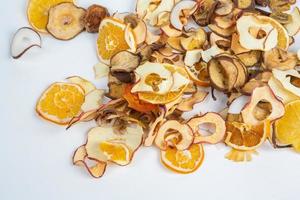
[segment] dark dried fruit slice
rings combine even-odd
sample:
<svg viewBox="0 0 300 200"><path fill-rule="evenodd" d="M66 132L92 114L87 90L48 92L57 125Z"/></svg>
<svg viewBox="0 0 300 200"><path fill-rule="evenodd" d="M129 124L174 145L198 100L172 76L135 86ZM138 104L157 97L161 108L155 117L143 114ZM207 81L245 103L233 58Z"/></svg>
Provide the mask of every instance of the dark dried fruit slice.
<svg viewBox="0 0 300 200"><path fill-rule="evenodd" d="M218 1L214 0L205 0L200 2L198 8L193 14L193 18L197 24L201 26L205 26L209 24L211 17L213 14L218 3Z"/></svg>
<svg viewBox="0 0 300 200"><path fill-rule="evenodd" d="M94 4L87 8L87 10L84 19L84 25L87 32L94 33L98 32L99 26L102 20L109 15L107 8L104 7L100 5Z"/></svg>
<svg viewBox="0 0 300 200"><path fill-rule="evenodd" d="M72 3L62 3L52 7L49 11L49 17L47 25L47 29L50 34L54 37L60 40L69 40L73 38L83 31L84 29L83 16L84 18L86 12L85 9L76 6Z"/></svg>

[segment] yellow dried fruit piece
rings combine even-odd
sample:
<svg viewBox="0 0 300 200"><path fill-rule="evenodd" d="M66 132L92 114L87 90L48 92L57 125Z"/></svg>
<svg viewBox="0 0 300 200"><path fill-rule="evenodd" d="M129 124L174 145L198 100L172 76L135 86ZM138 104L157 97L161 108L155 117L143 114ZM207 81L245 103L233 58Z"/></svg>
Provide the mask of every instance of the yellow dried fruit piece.
<svg viewBox="0 0 300 200"><path fill-rule="evenodd" d="M43 93L38 102L36 106L36 110L39 115L43 118L47 120L57 124L64 125L68 124L71 118L79 114L81 110L81 107L84 102L85 98L85 93L83 89L79 85L70 83L58 83L53 84Z"/></svg>
<svg viewBox="0 0 300 200"><path fill-rule="evenodd" d="M66 2L75 2L72 0L30 0L28 4L27 10L27 14L28 20L31 26L36 30L40 32L47 33L46 27L47 25L49 13L50 8L61 3Z"/></svg>
<svg viewBox="0 0 300 200"><path fill-rule="evenodd" d="M128 49L132 50L136 48L136 44L133 32L131 28L126 27L126 25L118 20L110 17L103 19L102 21L99 28L99 32L97 42L97 46L98 54L100 61L104 63L105 64L110 64L110 58L120 51L128 50Z"/></svg>
<svg viewBox="0 0 300 200"><path fill-rule="evenodd" d="M279 142L283 144L292 144L294 148L297 152L300 152L300 100L296 100L285 105L285 112L284 116L275 122L275 135Z"/></svg>
<svg viewBox="0 0 300 200"><path fill-rule="evenodd" d="M100 151L101 151L107 156L108 160L120 165L125 165L129 164L130 160L130 151L128 147L124 144L119 142L108 141L104 141L99 144Z"/></svg>

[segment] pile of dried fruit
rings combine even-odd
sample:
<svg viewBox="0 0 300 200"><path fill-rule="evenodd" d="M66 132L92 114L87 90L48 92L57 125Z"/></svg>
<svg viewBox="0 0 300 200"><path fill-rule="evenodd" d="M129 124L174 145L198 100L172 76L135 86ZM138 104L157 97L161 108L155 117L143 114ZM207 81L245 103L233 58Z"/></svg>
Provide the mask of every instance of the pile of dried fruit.
<svg viewBox="0 0 300 200"><path fill-rule="evenodd" d="M36 31L49 33L56 38L63 40L71 39L84 30L93 33L98 32L97 51L100 61L94 68L96 78L107 76L109 91L98 89L90 82L80 77L70 77L64 82L54 83L43 93L36 106L36 111L42 118L69 128L77 123L95 120L98 126L89 131L86 142L75 151L72 163L86 168L93 177L100 177L104 174L106 167L112 163L123 166L129 164L140 145L149 146L154 145L159 148L163 165L172 170L181 173L191 173L200 167L204 157L204 144L224 143L232 149L225 157L233 161L250 161L257 149L267 140L276 148L291 147L300 153L300 75L296 68L300 65L300 53L289 52L288 48L294 43L294 36L300 31L300 9L294 6L297 1L267 0L184 0L137 0L136 13L115 13L110 16L106 8L94 4L86 10L78 7L71 1L31 0L28 7L28 20ZM195 105L207 98L207 87L220 91L228 96L227 107L218 113L210 112L188 118L183 117L185 113L193 110ZM32 46L40 46L41 39L38 33L29 28L22 28L16 33L12 46L12 56L17 58ZM261 11L258 6L269 7ZM104 96L110 98L104 104Z"/></svg>

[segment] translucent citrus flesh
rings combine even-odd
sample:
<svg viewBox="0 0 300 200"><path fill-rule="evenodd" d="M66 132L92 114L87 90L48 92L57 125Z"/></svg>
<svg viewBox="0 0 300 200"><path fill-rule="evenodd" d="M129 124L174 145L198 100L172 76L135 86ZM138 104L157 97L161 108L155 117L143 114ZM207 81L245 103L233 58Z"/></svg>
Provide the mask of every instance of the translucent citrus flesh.
<svg viewBox="0 0 300 200"><path fill-rule="evenodd" d="M123 163L125 164L129 162L129 154L130 152L127 146L121 143L109 142L101 142L99 146L100 149L111 161L122 164Z"/></svg>
<svg viewBox="0 0 300 200"><path fill-rule="evenodd" d="M104 60L109 60L112 56L121 51L129 49L129 47L125 39L125 24L116 21L112 21L109 19L107 19L102 27L99 31L99 35L97 41L98 53L100 57Z"/></svg>
<svg viewBox="0 0 300 200"><path fill-rule="evenodd" d="M37 105L38 112L42 115L41 116L51 121L58 123L64 123L65 119L71 118L77 115L81 111L81 106L84 102L85 98L84 92L79 86L75 84L59 83L55 83L48 88L43 94Z"/></svg>
<svg viewBox="0 0 300 200"><path fill-rule="evenodd" d="M263 143L268 135L269 135L271 123L269 121L257 126L252 126L237 122L231 122L227 123L227 133L229 133L225 141L226 144L236 149L241 150L251 150L255 149Z"/></svg>
<svg viewBox="0 0 300 200"><path fill-rule="evenodd" d="M168 147L166 151L165 151L161 154L161 158L164 165L168 168L179 173L190 173L198 169L200 166L203 160L204 156L203 146L200 144L194 144L189 147L189 149L182 151L175 149L177 148Z"/></svg>
<svg viewBox="0 0 300 200"><path fill-rule="evenodd" d="M38 31L43 32L47 32L46 30L46 26L48 22L48 13L50 8L58 4L65 2L75 2L72 0L30 0L28 4L27 11L27 15L29 22L32 27Z"/></svg>
<svg viewBox="0 0 300 200"><path fill-rule="evenodd" d="M287 144L292 144L295 150L299 152L300 152L300 100L297 100L287 104L285 107L285 112L284 116L275 122L275 131L276 137L279 141L280 143Z"/></svg>

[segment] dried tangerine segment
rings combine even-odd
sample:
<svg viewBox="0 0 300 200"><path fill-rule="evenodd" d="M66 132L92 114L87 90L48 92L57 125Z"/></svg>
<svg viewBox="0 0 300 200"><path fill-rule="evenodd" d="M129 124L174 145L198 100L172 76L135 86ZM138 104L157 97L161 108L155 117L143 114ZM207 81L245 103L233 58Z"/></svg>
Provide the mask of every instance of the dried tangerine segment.
<svg viewBox="0 0 300 200"><path fill-rule="evenodd" d="M50 8L49 13L47 25L46 27L48 32L54 37L60 40L69 40L73 38L83 31L84 29L83 17L84 17L86 12L85 9L76 6L72 3L61 3Z"/></svg>
<svg viewBox="0 0 300 200"><path fill-rule="evenodd" d="M37 31L46 33L47 32L46 28L48 21L48 15L50 8L58 4L65 2L75 2L72 0L30 0L28 4L27 10L27 14L28 20L31 26Z"/></svg>
<svg viewBox="0 0 300 200"><path fill-rule="evenodd" d="M120 165L125 165L129 164L131 155L130 149L124 144L120 142L110 141L103 141L105 142L101 142L99 145L100 150L107 156L108 160Z"/></svg>
<svg viewBox="0 0 300 200"><path fill-rule="evenodd" d="M101 23L99 28L99 32L97 42L97 46L98 54L100 61L106 64L110 64L110 58L120 51L129 50L135 51L136 45L135 37L131 28L122 22L116 19L111 17L106 17L108 18L103 19Z"/></svg>
<svg viewBox="0 0 300 200"><path fill-rule="evenodd" d="M188 149L184 150L177 150L176 148L172 147L167 147L166 151L161 151L161 161L165 167L175 172L183 174L191 173L197 170L201 165L203 161L204 157L204 150L202 144L192 144Z"/></svg>
<svg viewBox="0 0 300 200"><path fill-rule="evenodd" d="M53 84L43 93L38 102L36 106L36 112L43 118L54 123L62 125L66 125L72 118L80 113L81 107L85 100L85 94L83 89L79 85L70 83L62 83L58 82Z"/></svg>
<svg viewBox="0 0 300 200"><path fill-rule="evenodd" d="M275 127L274 132L275 130L275 136L278 141L283 144L292 144L293 148L298 152L300 152L300 114L299 116L300 108L300 100L296 100L285 105L285 113L282 118L281 118L275 122Z"/></svg>

